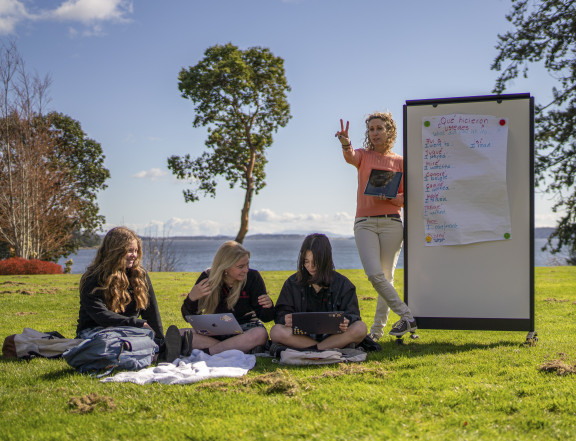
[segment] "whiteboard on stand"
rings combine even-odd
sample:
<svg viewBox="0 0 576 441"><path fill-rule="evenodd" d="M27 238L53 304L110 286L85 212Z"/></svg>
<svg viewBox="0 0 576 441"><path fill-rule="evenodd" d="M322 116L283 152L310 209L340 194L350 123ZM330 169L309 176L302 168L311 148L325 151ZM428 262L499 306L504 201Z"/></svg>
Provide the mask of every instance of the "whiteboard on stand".
<svg viewBox="0 0 576 441"><path fill-rule="evenodd" d="M534 103L529 94L415 100L406 101L404 108L404 163L405 181L404 291L405 299L421 329L534 330Z"/></svg>

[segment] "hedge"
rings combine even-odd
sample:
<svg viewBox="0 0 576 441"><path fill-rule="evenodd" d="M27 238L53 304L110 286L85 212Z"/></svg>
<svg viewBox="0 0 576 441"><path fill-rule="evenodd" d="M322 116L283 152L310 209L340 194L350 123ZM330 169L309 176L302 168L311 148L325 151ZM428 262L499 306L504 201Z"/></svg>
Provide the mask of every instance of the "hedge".
<svg viewBox="0 0 576 441"><path fill-rule="evenodd" d="M62 274L63 270L62 266L53 262L39 260L37 259L26 259L19 257L12 257L4 260L0 260L0 275L19 275L42 274Z"/></svg>

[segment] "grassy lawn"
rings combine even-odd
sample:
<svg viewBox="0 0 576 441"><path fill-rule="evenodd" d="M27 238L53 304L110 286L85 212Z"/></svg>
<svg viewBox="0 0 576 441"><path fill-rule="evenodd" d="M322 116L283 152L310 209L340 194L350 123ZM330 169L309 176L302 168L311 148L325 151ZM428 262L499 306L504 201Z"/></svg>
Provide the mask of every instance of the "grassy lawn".
<svg viewBox="0 0 576 441"><path fill-rule="evenodd" d="M74 371L62 360L35 359L29 362L0 359L0 440L89 440L176 439L206 441L232 439L236 441L274 439L331 440L385 440L389 439L456 440L576 440L576 375L568 372L576 369L576 267L549 267L536 269L536 330L540 339L535 346L523 345L527 332L450 331L421 330L419 340L408 340L405 346L397 345L392 337L385 337L380 341L383 351L369 354L366 363L313 367L284 367L262 357L246 377L234 379L216 379L191 385L137 385L126 383L103 383ZM57 331L69 338L74 337L78 308L78 275L0 277L0 340L27 327L42 331ZM179 313L183 297L197 278L198 273L152 273L151 277L157 294L165 329L171 324L187 326ZM363 318L371 326L377 296L361 270L344 270L344 274L356 284ZM271 296L276 299L282 284L292 272L262 272ZM402 270L396 272L398 291L402 292ZM391 315L386 332L397 317ZM548 363L552 370L542 369Z"/></svg>

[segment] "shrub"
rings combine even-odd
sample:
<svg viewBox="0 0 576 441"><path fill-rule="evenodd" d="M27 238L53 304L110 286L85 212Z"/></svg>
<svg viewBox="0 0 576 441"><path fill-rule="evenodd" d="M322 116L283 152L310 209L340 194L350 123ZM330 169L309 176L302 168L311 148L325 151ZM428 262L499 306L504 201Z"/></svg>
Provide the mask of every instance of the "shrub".
<svg viewBox="0 0 576 441"><path fill-rule="evenodd" d="M26 259L19 257L13 257L8 259L0 260L0 275L19 275L42 274L62 274L63 270L62 266L53 262L39 260L37 259Z"/></svg>

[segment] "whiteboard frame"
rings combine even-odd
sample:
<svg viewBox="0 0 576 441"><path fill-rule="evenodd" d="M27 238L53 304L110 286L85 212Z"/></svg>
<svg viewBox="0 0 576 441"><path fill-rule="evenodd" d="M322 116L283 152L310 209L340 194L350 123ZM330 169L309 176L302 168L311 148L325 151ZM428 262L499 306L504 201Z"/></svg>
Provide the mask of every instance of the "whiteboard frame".
<svg viewBox="0 0 576 441"><path fill-rule="evenodd" d="M404 299L417 320L419 329L535 331L534 311L534 98L526 94L516 94L445 98L418 100L407 100L403 110L405 192L404 267ZM508 118L509 124L507 162L507 182L511 221L511 239L454 246L426 246L424 241L423 190L422 117L456 113L493 115Z"/></svg>

